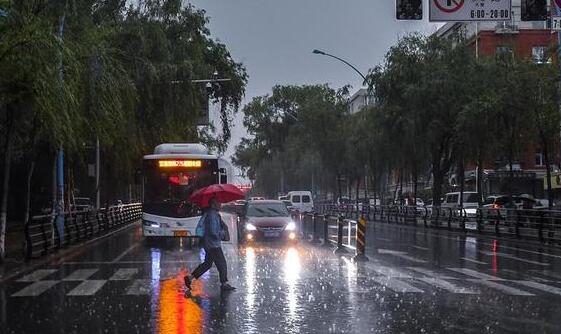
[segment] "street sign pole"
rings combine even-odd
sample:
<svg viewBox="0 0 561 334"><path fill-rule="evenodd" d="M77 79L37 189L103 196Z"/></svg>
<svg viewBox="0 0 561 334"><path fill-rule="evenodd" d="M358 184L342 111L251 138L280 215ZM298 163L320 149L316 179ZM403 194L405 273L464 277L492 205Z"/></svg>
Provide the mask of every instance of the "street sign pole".
<svg viewBox="0 0 561 334"><path fill-rule="evenodd" d="M561 95L561 28L559 23L561 23L561 0L555 0L552 4L555 10L551 11L552 15L552 19L551 26L552 30L557 30L558 44L558 60L560 73L559 90L558 95ZM561 155L561 123L560 126L560 137L559 141L560 147L560 157ZM561 96L559 99L559 111L561 115ZM553 12L555 11L555 16L553 18ZM556 27L553 23L557 23Z"/></svg>

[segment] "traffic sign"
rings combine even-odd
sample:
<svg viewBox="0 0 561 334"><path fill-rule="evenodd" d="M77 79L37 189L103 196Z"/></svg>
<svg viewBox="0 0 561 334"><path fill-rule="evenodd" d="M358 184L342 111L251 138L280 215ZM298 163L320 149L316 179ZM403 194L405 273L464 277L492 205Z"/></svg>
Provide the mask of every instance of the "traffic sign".
<svg viewBox="0 0 561 334"><path fill-rule="evenodd" d="M460 21L504 21L511 20L511 15L512 0L429 0L429 20L435 22ZM561 0L554 0L560 2Z"/></svg>
<svg viewBox="0 0 561 334"><path fill-rule="evenodd" d="M551 30L557 31L561 31L561 0L555 0L555 5L553 5L551 17Z"/></svg>

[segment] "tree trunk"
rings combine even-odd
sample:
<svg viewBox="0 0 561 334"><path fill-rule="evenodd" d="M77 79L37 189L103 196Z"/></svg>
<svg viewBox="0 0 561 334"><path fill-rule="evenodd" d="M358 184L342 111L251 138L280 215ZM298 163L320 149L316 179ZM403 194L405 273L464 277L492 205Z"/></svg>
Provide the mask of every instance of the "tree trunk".
<svg viewBox="0 0 561 334"><path fill-rule="evenodd" d="M464 197L464 181L465 177L464 168L464 163L463 158L459 160L458 167L458 172L457 172L459 176L458 179L459 184L460 182L460 207L463 207Z"/></svg>
<svg viewBox="0 0 561 334"><path fill-rule="evenodd" d="M35 157L33 156L32 155L27 172L26 183L26 189L25 187L26 193L25 204L24 221L23 219L24 224L27 224L30 218L31 206L31 183L35 165Z"/></svg>
<svg viewBox="0 0 561 334"><path fill-rule="evenodd" d="M434 166L433 167L433 206L440 206L442 192L443 174L438 167Z"/></svg>
<svg viewBox="0 0 561 334"><path fill-rule="evenodd" d="M359 199L359 195L360 179L362 178L358 177L357 176L356 185L356 190L355 192L357 205L358 205Z"/></svg>
<svg viewBox="0 0 561 334"><path fill-rule="evenodd" d="M4 261L5 255L5 235L7 220L7 212L10 174L11 170L11 160L13 147L13 143L15 135L14 122L14 113L11 107L7 107L6 137L4 155L4 164L2 196L0 204L0 263Z"/></svg>
<svg viewBox="0 0 561 334"><path fill-rule="evenodd" d="M544 155L546 170L547 193L548 201L548 209L552 210L553 202L553 196L551 180L551 166L549 158L549 153L548 146L545 140L542 140L543 151Z"/></svg>
<svg viewBox="0 0 561 334"><path fill-rule="evenodd" d="M417 170L416 163L413 163L412 173L413 183L413 201L414 201L413 205L417 206L417 190L418 174Z"/></svg>
<svg viewBox="0 0 561 334"><path fill-rule="evenodd" d="M338 202L341 198L342 189L341 182L341 174L339 173L337 173L337 179L338 195L337 200Z"/></svg>
<svg viewBox="0 0 561 334"><path fill-rule="evenodd" d="M483 204L483 188L482 190L483 174L484 171L483 166L483 160L481 156L481 154L478 158L477 165L477 186L476 184L478 195L478 199L479 206L480 208Z"/></svg>

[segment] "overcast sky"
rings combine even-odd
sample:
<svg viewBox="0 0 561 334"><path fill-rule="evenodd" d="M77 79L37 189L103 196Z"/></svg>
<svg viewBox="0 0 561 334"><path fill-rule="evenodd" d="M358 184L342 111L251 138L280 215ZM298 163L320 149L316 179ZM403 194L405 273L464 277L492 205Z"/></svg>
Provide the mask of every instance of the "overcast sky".
<svg viewBox="0 0 561 334"><path fill-rule="evenodd" d="M226 44L235 60L245 64L249 77L244 104L254 97L269 93L273 85L280 84L320 84L327 83L335 89L349 83L357 90L361 84L361 78L351 69L331 58L312 54L312 49L320 49L346 59L366 75L368 69L382 62L384 55L400 36L415 31L426 33L434 32L437 26L428 22L428 8L424 9L424 21L395 21L395 0L190 0L195 7L205 9L210 19L209 26L213 37ZM237 125L233 132L233 140L226 155L231 156L235 145L245 133L241 123L241 112L236 119Z"/></svg>

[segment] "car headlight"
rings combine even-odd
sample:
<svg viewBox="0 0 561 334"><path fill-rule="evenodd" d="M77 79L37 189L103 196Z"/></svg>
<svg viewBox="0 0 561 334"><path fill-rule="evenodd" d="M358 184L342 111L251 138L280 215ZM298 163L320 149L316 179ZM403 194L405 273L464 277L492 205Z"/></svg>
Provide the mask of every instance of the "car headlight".
<svg viewBox="0 0 561 334"><path fill-rule="evenodd" d="M296 230L296 226L295 222L290 222L286 225L285 230L289 231L293 231Z"/></svg>
<svg viewBox="0 0 561 334"><path fill-rule="evenodd" d="M248 222L245 226L245 229L249 231L254 231L258 229L253 225L254 224L249 223Z"/></svg>

